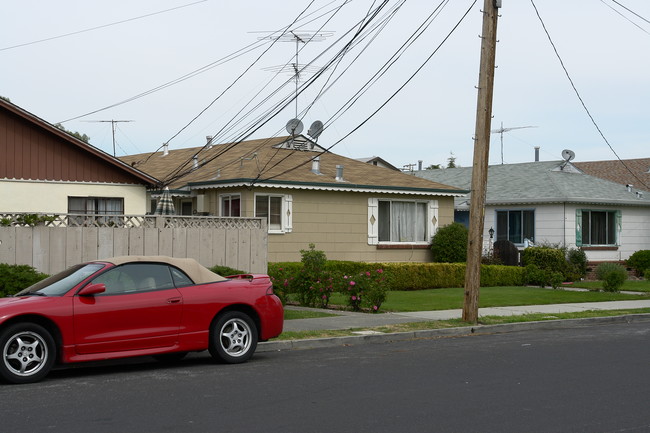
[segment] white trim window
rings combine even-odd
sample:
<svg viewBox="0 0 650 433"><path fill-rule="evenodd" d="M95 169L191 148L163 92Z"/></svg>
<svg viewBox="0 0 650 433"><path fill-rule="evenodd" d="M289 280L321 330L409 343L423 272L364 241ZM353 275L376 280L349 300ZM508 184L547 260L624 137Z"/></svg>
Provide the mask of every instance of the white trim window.
<svg viewBox="0 0 650 433"><path fill-rule="evenodd" d="M437 227L438 217L438 204L436 200L396 200L373 198L368 199L368 243L372 245L390 243L428 244Z"/></svg>
<svg viewBox="0 0 650 433"><path fill-rule="evenodd" d="M220 216L225 217L241 217L241 194L220 194Z"/></svg>
<svg viewBox="0 0 650 433"><path fill-rule="evenodd" d="M287 233L292 231L292 195L255 194L255 208L254 213L255 217L267 218L268 233Z"/></svg>

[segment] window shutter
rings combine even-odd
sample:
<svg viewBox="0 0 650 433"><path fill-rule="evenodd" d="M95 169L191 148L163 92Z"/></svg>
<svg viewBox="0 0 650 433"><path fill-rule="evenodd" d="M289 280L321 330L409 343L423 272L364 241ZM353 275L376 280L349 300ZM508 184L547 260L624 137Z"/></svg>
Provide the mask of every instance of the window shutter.
<svg viewBox="0 0 650 433"><path fill-rule="evenodd" d="M583 245L582 240L582 210L577 208L576 213L576 246L579 246L578 247Z"/></svg>
<svg viewBox="0 0 650 433"><path fill-rule="evenodd" d="M284 210L283 221L284 219L283 230L284 232L288 233L292 232L292 212L293 214L292 205L292 195L284 195L284 207L283 212Z"/></svg>
<svg viewBox="0 0 650 433"><path fill-rule="evenodd" d="M620 242L622 229L622 215L620 210L616 210L615 212L616 236L615 244L620 246Z"/></svg>
<svg viewBox="0 0 650 433"><path fill-rule="evenodd" d="M378 245L378 198L368 198L368 245Z"/></svg>
<svg viewBox="0 0 650 433"><path fill-rule="evenodd" d="M429 240L435 235L438 227L438 211L439 207L438 204L438 200L430 200L428 203L427 226Z"/></svg>

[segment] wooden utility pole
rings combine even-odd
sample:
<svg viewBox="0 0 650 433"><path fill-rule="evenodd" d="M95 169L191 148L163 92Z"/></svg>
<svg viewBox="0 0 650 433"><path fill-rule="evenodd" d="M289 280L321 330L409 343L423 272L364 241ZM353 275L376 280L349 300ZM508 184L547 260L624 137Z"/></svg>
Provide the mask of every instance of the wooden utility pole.
<svg viewBox="0 0 650 433"><path fill-rule="evenodd" d="M474 324L478 322L479 290L480 284L480 269L482 253L484 222L484 210L487 182L493 91L495 64L498 10L501 6L501 0L484 0L483 13L482 36L477 107L473 164L471 190L470 215L470 222L468 238L468 250L465 283L465 296L462 317L464 321Z"/></svg>

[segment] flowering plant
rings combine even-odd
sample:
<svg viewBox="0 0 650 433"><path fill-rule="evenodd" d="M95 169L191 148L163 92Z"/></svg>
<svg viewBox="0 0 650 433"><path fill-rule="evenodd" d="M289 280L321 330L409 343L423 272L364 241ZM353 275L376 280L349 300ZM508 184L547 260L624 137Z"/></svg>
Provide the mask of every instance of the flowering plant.
<svg viewBox="0 0 650 433"><path fill-rule="evenodd" d="M386 300L387 291L386 287L383 283L383 269L377 269L373 271L366 271L354 276L344 276L342 285L340 290L346 298L347 304L355 311L361 311L364 307L373 312L378 312L382 304Z"/></svg>

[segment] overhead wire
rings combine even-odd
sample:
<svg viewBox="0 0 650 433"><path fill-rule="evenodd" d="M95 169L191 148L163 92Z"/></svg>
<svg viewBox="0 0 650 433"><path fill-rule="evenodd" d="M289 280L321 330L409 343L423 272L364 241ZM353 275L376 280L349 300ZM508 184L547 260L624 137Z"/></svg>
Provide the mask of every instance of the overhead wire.
<svg viewBox="0 0 650 433"><path fill-rule="evenodd" d="M620 157L604 134L600 127L591 113L576 86L565 65L563 60L558 51L557 47L552 39L535 3L534 0L530 0L533 7L542 27L557 58L573 90L587 115L603 140L607 145L620 163L624 166L627 171L644 186L649 189L648 185L634 173Z"/></svg>
<svg viewBox="0 0 650 433"><path fill-rule="evenodd" d="M619 15L626 20L638 28L645 33L650 35L650 32L639 25L633 21L628 17L618 10L612 6L608 4L603 0L600 0L603 4ZM616 1L612 0L612 1L631 13L642 19L647 22L649 21L647 20Z"/></svg>
<svg viewBox="0 0 650 433"><path fill-rule="evenodd" d="M187 4L152 13L147 14L123 20L89 28L60 35L11 46L0 48L0 51L8 50L40 43L53 40L84 33L121 24L157 15L176 10L202 3L208 0L200 0Z"/></svg>
<svg viewBox="0 0 650 433"><path fill-rule="evenodd" d="M359 24L359 28L355 36L350 43L345 45L343 48L333 60L331 64L336 64L323 85L309 105L301 111L300 119L304 118L316 102L321 98L324 93L332 88L333 84L337 82L350 68L360 57L361 55L388 24L392 19L404 3L405 0L392 8L382 17L378 23L374 23L370 28L363 32L364 23L371 18L372 5L365 17ZM372 39L338 76L330 85L328 85L341 62L348 52L357 45L361 43L369 34L373 34ZM266 170L272 159L269 159L257 177L261 176L262 172ZM271 169L291 156L287 155L275 163ZM330 66L327 68L322 68L321 71L327 70Z"/></svg>
<svg viewBox="0 0 650 433"><path fill-rule="evenodd" d="M247 138L273 118L273 112L276 115L292 101L293 97L285 96L280 102L270 109L258 116L258 118L253 120L250 126L240 134L238 138L229 144L222 147L220 152L209 159L206 163L211 161ZM288 83L293 79L287 79L280 87L275 90L262 101L257 104L257 106L250 110L249 114L254 111L278 92ZM188 166L189 160L183 163L166 178L165 181L172 181L177 179L183 167ZM345 0L340 6L335 9L334 13L337 13L345 5L349 3L349 0ZM220 134L224 130L226 126L233 121L234 117L220 130ZM292 23L280 34L284 34L294 23ZM198 152L202 151L207 147L206 143ZM245 107L243 107L235 117L241 113ZM236 122L237 123L241 122L241 119ZM276 77L280 72L278 70Z"/></svg>
<svg viewBox="0 0 650 433"><path fill-rule="evenodd" d="M341 138L324 150L329 151L341 142L354 133L369 121L378 113L398 94L414 79L429 62L433 57L447 41L465 19L478 0L474 0L459 20L435 49L413 73L409 77L406 81L402 83L398 89L394 92L374 111L365 119ZM262 181L268 181L286 174L299 168L311 162L314 157L310 157L300 164L275 175L262 179Z"/></svg>
<svg viewBox="0 0 650 433"><path fill-rule="evenodd" d="M207 159L204 163L209 163L243 141L279 114L283 109L287 107L300 92L294 94L290 94L284 97L271 108L259 116L252 123L250 127L239 134L236 140L223 147L221 151ZM164 183L170 183L191 172L193 170L188 170L182 171L182 167L185 167L191 161L189 160L180 165L180 170L176 170L169 176L164 179ZM350 0L345 0L340 7L344 6ZM207 146L204 146L198 151L200 152ZM281 88L276 89L275 93L285 85L279 87ZM288 79L285 84L293 80ZM383 6L388 2L384 0ZM313 78L308 82L313 83Z"/></svg>
<svg viewBox="0 0 650 433"><path fill-rule="evenodd" d="M270 41L261 41L259 40L239 49L223 57L174 79L138 94L117 102L86 113L69 118L57 123L64 123L94 114L131 102L187 80L238 58L267 44ZM334 2L334 0L322 6L306 16L305 19L327 7ZM325 11L321 16L332 12L330 11ZM318 16L311 20L319 19ZM346 0L347 3L352 0ZM278 29L276 32L282 31Z"/></svg>

